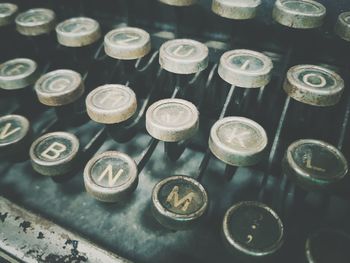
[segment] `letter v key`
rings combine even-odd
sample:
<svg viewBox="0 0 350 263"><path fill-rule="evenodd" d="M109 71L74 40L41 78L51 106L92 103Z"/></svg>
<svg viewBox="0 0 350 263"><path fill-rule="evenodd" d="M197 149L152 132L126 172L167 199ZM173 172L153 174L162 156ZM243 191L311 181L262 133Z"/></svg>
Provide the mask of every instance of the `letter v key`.
<svg viewBox="0 0 350 263"><path fill-rule="evenodd" d="M12 126L11 123L6 123L6 124L2 130L1 131L0 136L0 140L3 140L15 133L19 131L22 128L18 127L14 129L10 130L11 126Z"/></svg>

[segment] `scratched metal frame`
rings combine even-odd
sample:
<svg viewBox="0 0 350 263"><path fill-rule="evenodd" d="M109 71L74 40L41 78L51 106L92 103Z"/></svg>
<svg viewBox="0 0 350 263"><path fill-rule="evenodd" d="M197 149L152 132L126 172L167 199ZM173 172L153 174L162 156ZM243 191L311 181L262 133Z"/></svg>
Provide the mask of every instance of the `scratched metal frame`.
<svg viewBox="0 0 350 263"><path fill-rule="evenodd" d="M170 34L161 33L157 31L168 30L185 35L193 32L200 41L210 41L211 62L209 67L200 78L209 84L201 113L201 123L200 132L178 161L172 162L165 158L163 144L159 144L141 173L138 187L128 202L115 204L106 204L96 201L85 192L81 168L69 181L58 183L34 173L28 161L16 164L0 160L0 194L50 221L40 219L0 200L0 257L9 243L13 254L19 260L29 261L29 256L34 260L50 261L44 250L58 247L53 258L58 262L72 261L76 262L93 261L99 254L110 255L96 247L93 243L124 258L137 262L232 262L232 257L225 249L221 240L221 226L224 213L234 203L241 200L257 200L262 192L266 202L281 214L286 230L286 242L281 255L283 262L302 262L304 240L309 233L322 226L333 227L349 232L350 208L348 191L330 197L330 209L325 210L322 198L318 195L310 195L301 213L294 214L290 208L292 189L287 196L287 213L283 215L278 209L282 192L280 162L287 145L297 137L312 136L324 139L340 147L349 159L350 148L349 127L350 100L348 86L341 102L332 112L334 118L326 118L323 111L311 109L286 98L282 88L283 79L286 71L291 65L302 63L321 63L334 66L342 73L350 68L343 52L350 52L341 42L319 32L311 33L290 32L275 25L267 28L266 24L270 25L269 19L265 20L264 34L249 35L262 27L258 22L248 25L249 30L232 30L229 21L208 21L208 30L197 30L185 22L176 27L174 21L162 20L160 16L148 17L152 12L139 1L115 1L120 8L115 20L108 8L93 10L94 15L103 25L105 31L113 25L122 22L127 22L145 29L152 33L155 52ZM229 89L216 76L211 80L211 73L215 72L220 53L229 48L228 41L233 33L234 47L244 47L268 52L275 64L272 82L264 90L256 91L236 89L227 115L242 115L258 121L267 131L270 140L269 153L261 165L249 169L239 168L231 182L224 177L225 165L212 156L202 182L208 191L210 200L209 212L200 226L184 231L169 231L157 223L151 213L151 190L158 181L171 175L196 175L207 146L208 130L217 117ZM116 150L129 154L138 161L150 138L142 128L139 133L128 143L119 144L108 138L97 151ZM91 122L70 130L78 135L82 145L87 145L102 127ZM76 13L90 15L89 5L72 4L72 10L66 3L55 7L60 18L71 16ZM39 133L54 117L50 109L33 118L34 133ZM313 116L312 123L323 123L321 131L303 129L294 124L301 120L305 111ZM0 97L0 115L7 114L13 107L13 97L9 100ZM331 14L336 14L338 10L346 7L346 1L337 1L339 5L335 6L334 1L323 1L329 6ZM105 76L96 71L99 67L93 67L89 74L87 87L102 81L89 78L94 75ZM152 57L147 57L140 62L157 72L157 58L152 62ZM190 10L195 14L208 9L208 1L202 1L199 10ZM164 89L161 97L171 96L171 81ZM264 13L268 14L273 1L265 1ZM38 1L26 1L27 6L41 6ZM149 84L149 78L142 77L138 82ZM158 5L156 11L170 10ZM199 94L195 93L188 99L198 99ZM62 234L72 235L69 239L62 238ZM123 13L128 7L130 11L128 17ZM219 24L224 25L221 30L215 32ZM48 229L54 229L52 233L42 234ZM20 212L19 218L9 216ZM330 16L329 28L335 17ZM161 79L152 73L150 78ZM77 251L83 256L75 258ZM240 28L247 25L236 23ZM180 17L187 13L174 15ZM188 83L186 78L181 84ZM55 5L55 0L48 3Z"/></svg>

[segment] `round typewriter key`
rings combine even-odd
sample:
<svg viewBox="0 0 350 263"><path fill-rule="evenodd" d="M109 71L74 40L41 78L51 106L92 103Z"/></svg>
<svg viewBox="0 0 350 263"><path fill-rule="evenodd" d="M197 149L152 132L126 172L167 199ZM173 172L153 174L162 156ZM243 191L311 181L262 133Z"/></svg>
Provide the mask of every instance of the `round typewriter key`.
<svg viewBox="0 0 350 263"><path fill-rule="evenodd" d="M0 3L0 27L8 25L12 23L15 18L18 9L17 5L10 3Z"/></svg>
<svg viewBox="0 0 350 263"><path fill-rule="evenodd" d="M40 174L47 176L57 176L64 175L70 172L74 169L76 165L78 160L79 146L79 141L76 136L70 133L64 132L52 132L44 135L40 137L32 143L30 150L30 156L33 169Z"/></svg>
<svg viewBox="0 0 350 263"><path fill-rule="evenodd" d="M209 52L207 46L197 41L188 39L176 39L165 42L160 48L159 61L161 67L170 72L180 74L191 74L196 73L205 69L208 65L208 54Z"/></svg>
<svg viewBox="0 0 350 263"><path fill-rule="evenodd" d="M255 17L257 13L258 8L261 4L261 0L213 0L212 3L212 11L218 15L226 18L233 19L242 20L247 19L251 19Z"/></svg>
<svg viewBox="0 0 350 263"><path fill-rule="evenodd" d="M308 29L320 27L323 23L326 15L326 8L320 3L316 1L310 0L276 0L273 11L273 19L280 24L288 27L300 29Z"/></svg>
<svg viewBox="0 0 350 263"><path fill-rule="evenodd" d="M128 119L133 116L137 109L137 101L135 93L128 87L123 85L115 84L109 84L98 87L89 93L86 99L86 104L87 112L90 118L95 121L99 123L108 124L113 124L120 123Z"/></svg>
<svg viewBox="0 0 350 263"><path fill-rule="evenodd" d="M350 254L350 237L347 233L335 230L326 229L322 229L311 235L307 240L305 246L305 256L308 263L327 263L331 262L338 263L345 263L349 262Z"/></svg>
<svg viewBox="0 0 350 263"><path fill-rule="evenodd" d="M350 41L350 12L342 12L338 17L338 19L335 27L335 31L337 35L341 38L346 41Z"/></svg>
<svg viewBox="0 0 350 263"><path fill-rule="evenodd" d="M24 88L34 83L38 77L37 66L36 62L30 59L22 58L17 58L8 61L0 65L0 88L8 90L15 90Z"/></svg>
<svg viewBox="0 0 350 263"><path fill-rule="evenodd" d="M198 0L160 0L158 1L168 5L175 6L190 6L196 4Z"/></svg>
<svg viewBox="0 0 350 263"><path fill-rule="evenodd" d="M138 184L138 170L135 162L129 155L116 151L108 151L93 157L87 164L84 170L84 182L87 192L97 199L104 202L116 202L123 199L131 194L136 188Z"/></svg>
<svg viewBox="0 0 350 263"><path fill-rule="evenodd" d="M257 88L262 87L266 85L270 82L273 64L270 58L263 54L255 51L247 50L233 50L224 53L220 59L220 63L218 68L218 72L221 78L232 85L245 88Z"/></svg>
<svg viewBox="0 0 350 263"><path fill-rule="evenodd" d="M176 230L185 229L195 224L200 220L207 210L208 206L208 196L206 190L199 182L192 178L187 176L171 176L171 177L164 179L156 184L152 192L152 211L154 216L159 223L168 228Z"/></svg>
<svg viewBox="0 0 350 263"><path fill-rule="evenodd" d="M80 47L89 45L95 43L101 36L101 31L99 23L95 20L90 18L84 17L78 17L76 18L72 18L64 21L57 25L56 29L57 37L59 43L64 46L71 47Z"/></svg>
<svg viewBox="0 0 350 263"><path fill-rule="evenodd" d="M35 84L35 90L37 94L39 101L44 104L48 106L61 106L69 104L79 99L84 92L84 86L81 75L77 72L70 70L63 69L50 72L40 77Z"/></svg>
<svg viewBox="0 0 350 263"><path fill-rule="evenodd" d="M233 254L246 256L246 258L257 259L262 259L274 255L282 246L284 242L284 228L282 222L277 214L265 204L253 201L245 201L236 204L229 209L224 216L223 225L223 235L225 243Z"/></svg>
<svg viewBox="0 0 350 263"><path fill-rule="evenodd" d="M30 36L35 36L49 33L55 28L56 22L56 15L52 10L48 9L40 8L31 9L19 14L15 20L17 31L23 35Z"/></svg>
<svg viewBox="0 0 350 263"><path fill-rule="evenodd" d="M25 117L18 115L7 115L0 118L0 157L11 156L19 154L24 151L29 141L30 133L31 135L29 121Z"/></svg>
<svg viewBox="0 0 350 263"><path fill-rule="evenodd" d="M159 140L167 142L176 142L187 139L191 137L196 133L198 129L199 119L199 113L195 105L188 101L180 99L163 99L152 104L148 109L146 115L146 128L149 134L153 137Z"/></svg>
<svg viewBox="0 0 350 263"><path fill-rule="evenodd" d="M283 86L284 89L289 96L296 100L310 105L321 106L331 106L338 103L342 95L344 88L344 81L338 74L326 68L312 65L297 65L288 70L285 82Z"/></svg>
<svg viewBox="0 0 350 263"><path fill-rule="evenodd" d="M131 60L140 58L146 55L150 52L151 48L150 35L145 31L141 29L137 28L129 27L121 28L115 29L111 31L106 35L104 39L104 43L105 51L107 55L113 58L124 60Z"/></svg>
<svg viewBox="0 0 350 263"><path fill-rule="evenodd" d="M216 122L211 129L209 140L209 148L216 157L227 164L234 166L248 166L257 164L261 160L264 155L268 140L265 130L257 123L249 119L242 117L226 117Z"/></svg>
<svg viewBox="0 0 350 263"><path fill-rule="evenodd" d="M288 148L283 163L283 170L286 175L297 183L298 185L306 190L320 190L328 188L334 185L344 178L348 171L348 166L347 161L341 152L333 146L325 142L316 140L305 139L303 140L299 140L293 143Z"/></svg>

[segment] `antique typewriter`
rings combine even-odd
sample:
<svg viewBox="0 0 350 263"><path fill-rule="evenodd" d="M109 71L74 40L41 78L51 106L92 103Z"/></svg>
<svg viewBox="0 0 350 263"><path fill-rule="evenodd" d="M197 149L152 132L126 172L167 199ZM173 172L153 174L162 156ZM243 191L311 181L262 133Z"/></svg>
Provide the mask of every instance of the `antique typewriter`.
<svg viewBox="0 0 350 263"><path fill-rule="evenodd" d="M0 262L245 262L273 262L350 263L350 182L348 171L350 156L350 2L346 0L123 0L63 0L21 1L9 0L0 5Z"/></svg>

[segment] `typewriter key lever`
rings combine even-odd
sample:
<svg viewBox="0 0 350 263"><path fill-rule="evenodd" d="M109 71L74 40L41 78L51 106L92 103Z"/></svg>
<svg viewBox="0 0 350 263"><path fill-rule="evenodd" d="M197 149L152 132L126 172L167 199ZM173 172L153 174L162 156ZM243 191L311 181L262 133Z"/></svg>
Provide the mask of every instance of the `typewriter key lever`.
<svg viewBox="0 0 350 263"><path fill-rule="evenodd" d="M55 107L57 118L61 121L66 124L71 124L81 118L83 117L76 112L76 103L82 96L85 90L84 85L82 78L80 74L76 72L71 70L61 69L62 70L57 70L47 73L39 78L35 84L35 90L39 100L43 104L51 107Z"/></svg>
<svg viewBox="0 0 350 263"><path fill-rule="evenodd" d="M81 70L85 71L91 62L91 59L93 55L91 49L93 44L99 40L101 36L101 29L99 23L95 20L90 18L84 17L77 17L68 19L60 23L56 27L56 32L58 43L66 48L68 58L66 59L69 61L74 60L74 64L72 66L82 74ZM80 68L83 63L87 63L87 65L83 65L83 69ZM64 63L67 61L63 61L65 67L68 66Z"/></svg>
<svg viewBox="0 0 350 263"><path fill-rule="evenodd" d="M311 263L326 263L330 262L345 263L349 261L350 255L350 249L349 251L350 243L350 238L349 234L341 231L330 229L321 229L310 235L307 239L305 245L305 256L306 262Z"/></svg>
<svg viewBox="0 0 350 263"><path fill-rule="evenodd" d="M135 66L136 60L141 58L147 55L151 50L151 39L149 33L142 29L133 27L125 27L121 28L118 28L108 32L104 38L104 48L105 52L108 56L121 62L121 68L117 69L121 72L119 77L118 82L129 82L132 77L129 72L133 72Z"/></svg>
<svg viewBox="0 0 350 263"><path fill-rule="evenodd" d="M184 150L188 142L187 140L191 138L198 130L199 124L199 113L195 105L188 101L180 99L163 99L152 104L148 109L146 115L146 128L148 132L152 137L165 142L165 151L168 157L174 161L178 159Z"/></svg>
<svg viewBox="0 0 350 263"><path fill-rule="evenodd" d="M39 76L39 71L37 67L37 63L31 59L23 58L18 58L7 61L0 65L0 87L10 94L15 95L21 109L25 109L28 105L33 109L34 104L36 106L38 105L32 102L36 101L34 93L31 88L33 83L36 81ZM28 117L27 112L23 111L23 113Z"/></svg>
<svg viewBox="0 0 350 263"><path fill-rule="evenodd" d="M238 260L238 262L244 261L245 262L276 262L274 261L270 261L276 257L284 242L284 229L283 224L278 215L269 207L262 203L253 201L244 201L236 204L229 208L225 214L222 227L224 243L229 250Z"/></svg>
<svg viewBox="0 0 350 263"><path fill-rule="evenodd" d="M134 115L137 109L137 99L133 90L126 86L117 84L106 84L95 89L89 93L86 99L86 106L89 117L96 122L107 125L108 130L113 139L122 142L128 131L125 129L126 121Z"/></svg>
<svg viewBox="0 0 350 263"><path fill-rule="evenodd" d="M275 21L282 25L293 28L300 29L310 29L319 27L323 24L326 13L326 8L320 3L316 1L310 0L277 0L275 3L272 15Z"/></svg>

